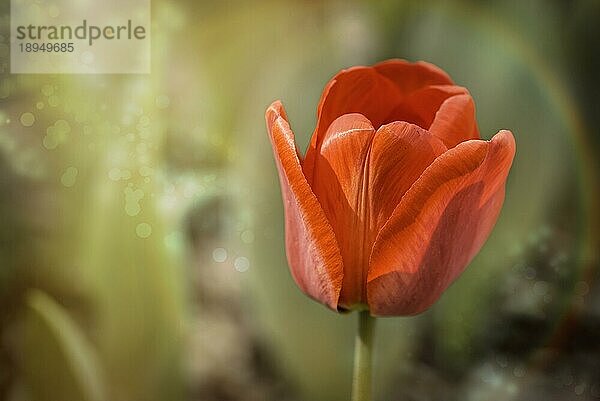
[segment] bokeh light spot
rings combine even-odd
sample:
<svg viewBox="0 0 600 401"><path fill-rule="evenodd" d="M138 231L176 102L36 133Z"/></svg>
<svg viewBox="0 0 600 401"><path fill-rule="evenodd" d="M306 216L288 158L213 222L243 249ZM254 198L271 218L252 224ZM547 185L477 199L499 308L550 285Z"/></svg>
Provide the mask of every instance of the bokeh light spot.
<svg viewBox="0 0 600 401"><path fill-rule="evenodd" d="M234 268L239 272L244 272L248 270L250 266L250 262L248 258L242 256L235 258L234 264Z"/></svg>
<svg viewBox="0 0 600 401"><path fill-rule="evenodd" d="M226 261L227 257L227 251L223 248L217 248L215 249L214 249L212 254L214 262L222 263Z"/></svg>
<svg viewBox="0 0 600 401"><path fill-rule="evenodd" d="M55 124L47 128L45 138L44 136L43 143L44 147L50 150L55 149L59 145L67 140L68 135L71 131L70 125L67 121L63 120L58 120Z"/></svg>
<svg viewBox="0 0 600 401"><path fill-rule="evenodd" d="M59 104L59 100L58 96L52 95L53 96L49 96L48 100L48 104L52 107L57 107Z"/></svg>
<svg viewBox="0 0 600 401"><path fill-rule="evenodd" d="M150 224L146 223L139 223L136 227L136 233L138 237L143 238L147 238L151 235L152 231L152 228Z"/></svg>
<svg viewBox="0 0 600 401"><path fill-rule="evenodd" d="M78 173L78 169L72 166L69 166L62 175L61 178L61 183L66 187L71 187L75 185Z"/></svg>
<svg viewBox="0 0 600 401"><path fill-rule="evenodd" d="M241 234L241 239L243 243L248 244L253 243L255 238L253 231L249 230L244 230Z"/></svg>
<svg viewBox="0 0 600 401"><path fill-rule="evenodd" d="M128 215L133 217L139 214L141 210L140 201L144 196L144 192L140 189L133 189L130 185L124 189L125 199L125 210Z"/></svg>
<svg viewBox="0 0 600 401"><path fill-rule="evenodd" d="M31 127L35 122L35 115L30 112L26 112L21 115L20 120L21 124L26 127Z"/></svg>

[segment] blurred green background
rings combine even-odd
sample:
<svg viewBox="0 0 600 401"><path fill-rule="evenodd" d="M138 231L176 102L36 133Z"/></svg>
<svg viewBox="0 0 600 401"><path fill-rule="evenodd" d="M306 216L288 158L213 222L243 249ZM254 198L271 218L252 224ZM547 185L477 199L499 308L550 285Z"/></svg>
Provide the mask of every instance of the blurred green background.
<svg viewBox="0 0 600 401"><path fill-rule="evenodd" d="M371 64L392 57L431 61L444 69L475 98L482 137L489 138L502 127L514 131L518 150L508 183L505 207L494 232L471 266L431 310L415 318L380 319L376 341L375 384L377 400L600 400L600 285L598 281L598 174L600 93L600 2L594 0L468 1L191 1L152 0L152 75L10 75L9 70L9 1L0 3L0 399L13 401L348 400L356 315L337 315L304 297L292 282L284 255L283 214L276 171L264 125L264 111L273 99L282 99L302 150L308 143L321 90L332 75L347 66Z"/></svg>

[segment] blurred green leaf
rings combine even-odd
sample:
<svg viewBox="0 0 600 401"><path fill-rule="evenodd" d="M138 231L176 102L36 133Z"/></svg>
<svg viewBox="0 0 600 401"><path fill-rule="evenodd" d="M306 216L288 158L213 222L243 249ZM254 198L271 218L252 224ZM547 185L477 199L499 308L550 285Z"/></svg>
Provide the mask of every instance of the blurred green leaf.
<svg viewBox="0 0 600 401"><path fill-rule="evenodd" d="M25 325L24 347L25 355L23 362L25 382L35 401L101 401L106 400L105 389L95 351L78 326L61 306L54 300L44 293L38 290L32 290L27 297L27 317Z"/></svg>

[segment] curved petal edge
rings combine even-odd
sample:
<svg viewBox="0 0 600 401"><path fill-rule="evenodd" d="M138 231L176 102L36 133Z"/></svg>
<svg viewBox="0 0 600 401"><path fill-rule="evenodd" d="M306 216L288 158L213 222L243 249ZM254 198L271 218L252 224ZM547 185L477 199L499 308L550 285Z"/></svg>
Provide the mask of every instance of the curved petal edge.
<svg viewBox="0 0 600 401"><path fill-rule="evenodd" d="M432 85L454 85L453 81L443 70L432 64L423 61L411 62L400 59L390 59L370 67L364 66L357 66L340 71L328 82L322 94L317 111L317 124L308 147L318 152L327 129L335 119L345 114L354 113L361 113L369 119L375 129L386 123L403 120L393 117L394 111L403 100L414 91ZM307 159L307 166L305 170L310 178L313 161L309 155Z"/></svg>
<svg viewBox="0 0 600 401"><path fill-rule="evenodd" d="M284 204L286 227L286 254L293 278L305 294L337 311L343 276L343 262L333 230L326 217L320 204L311 189L303 173L294 136L281 103L277 100L267 109L265 117L279 176Z"/></svg>
<svg viewBox="0 0 600 401"><path fill-rule="evenodd" d="M491 141L473 140L463 142L438 157L423 173L404 196L378 235L371 254L367 284L368 303L372 314L382 316L419 314L433 304L465 268L479 250L489 235L497 219L503 202L505 182L515 153L515 141L510 131L500 131Z"/></svg>

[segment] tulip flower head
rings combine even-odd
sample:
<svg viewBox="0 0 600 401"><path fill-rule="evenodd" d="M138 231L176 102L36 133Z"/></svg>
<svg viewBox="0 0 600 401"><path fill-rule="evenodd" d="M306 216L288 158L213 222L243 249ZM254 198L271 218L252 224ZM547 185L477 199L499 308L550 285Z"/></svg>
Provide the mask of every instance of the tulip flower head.
<svg viewBox="0 0 600 401"><path fill-rule="evenodd" d="M505 184L515 152L515 143L512 133L503 129L487 141L480 139L473 100L466 88L455 85L444 71L429 63L389 60L370 67L355 67L339 72L325 87L317 110L317 124L304 158L299 152L283 106L278 100L267 109L266 121L279 175L285 211L286 254L293 278L304 293L334 310L368 309L373 316L397 316L418 314L431 306L466 267L481 248L496 222L504 200Z"/></svg>

